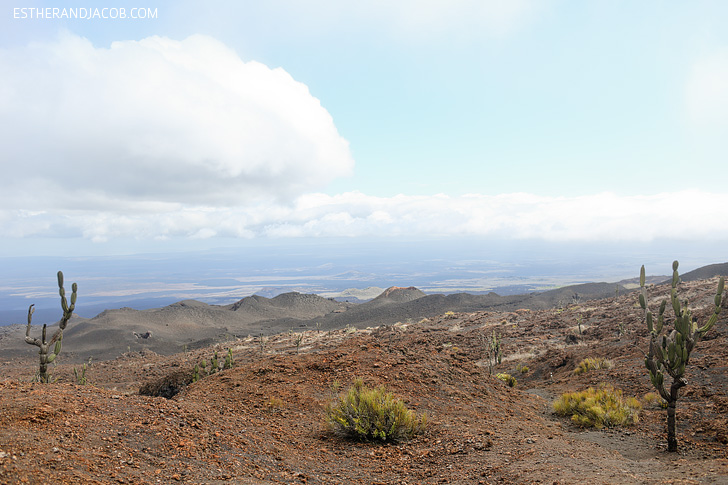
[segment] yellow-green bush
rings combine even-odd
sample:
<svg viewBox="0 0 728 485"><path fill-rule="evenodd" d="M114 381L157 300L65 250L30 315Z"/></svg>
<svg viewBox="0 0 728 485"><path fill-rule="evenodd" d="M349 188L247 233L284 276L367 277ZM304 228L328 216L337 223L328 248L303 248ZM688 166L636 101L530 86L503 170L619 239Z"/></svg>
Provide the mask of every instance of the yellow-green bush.
<svg viewBox="0 0 728 485"><path fill-rule="evenodd" d="M621 391L605 384L597 389L591 388L584 391L563 394L553 405L554 411L560 416L570 416L573 422L582 427L594 427L598 429L605 427L634 424L639 421L638 415L641 405L636 398L624 398Z"/></svg>
<svg viewBox="0 0 728 485"><path fill-rule="evenodd" d="M496 379L497 378L504 382L510 387L515 387L517 383L517 382L516 378L506 373L499 373L497 374L496 375Z"/></svg>
<svg viewBox="0 0 728 485"><path fill-rule="evenodd" d="M611 361L601 357L596 358L587 358L582 360L574 371L576 375L588 372L592 370L601 369L610 369L613 365Z"/></svg>
<svg viewBox="0 0 728 485"><path fill-rule="evenodd" d="M413 412L407 409L403 402L381 386L374 389L366 387L361 379L357 379L348 391L326 407L326 419L332 429L352 438L362 440L396 441L410 438L425 430L427 422L426 415L418 416Z"/></svg>

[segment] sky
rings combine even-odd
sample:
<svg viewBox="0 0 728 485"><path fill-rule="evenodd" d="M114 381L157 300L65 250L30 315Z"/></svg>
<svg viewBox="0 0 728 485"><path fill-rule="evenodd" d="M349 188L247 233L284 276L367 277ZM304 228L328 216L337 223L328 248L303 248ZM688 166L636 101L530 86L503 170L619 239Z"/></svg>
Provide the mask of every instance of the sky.
<svg viewBox="0 0 728 485"><path fill-rule="evenodd" d="M334 238L472 238L577 243L655 244L661 241L707 241L715 248L728 241L726 173L728 134L728 1L581 1L533 0L369 1L323 0L106 2L106 10L70 0L40 2L16 0L0 7L0 245L3 256L136 252L209 248L252 241ZM726 253L710 256L712 262L726 261Z"/></svg>

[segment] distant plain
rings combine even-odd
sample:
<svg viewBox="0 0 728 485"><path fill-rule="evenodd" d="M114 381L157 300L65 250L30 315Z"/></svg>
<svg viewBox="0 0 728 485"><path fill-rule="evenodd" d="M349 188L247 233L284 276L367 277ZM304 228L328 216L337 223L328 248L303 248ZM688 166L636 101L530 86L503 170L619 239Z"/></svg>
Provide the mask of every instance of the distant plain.
<svg viewBox="0 0 728 485"><path fill-rule="evenodd" d="M79 288L78 315L89 319L106 309L129 307L136 309L158 308L181 300L194 299L210 304L229 304L253 294L269 297L292 291L317 294L329 298L351 295L350 289L385 288L392 286L415 286L428 294L464 292L478 294L493 291L501 295L520 294L588 282L614 282L637 276L640 265L645 264L650 275L668 274L672 259L679 259L685 271L727 259L721 251L704 242L700 245L653 243L645 246L590 243L579 244L537 243L527 241L502 243L472 239L466 240L312 240L296 240L241 243L213 250L105 256L72 255L64 257L32 256L0 258L0 325L24 323L29 304L36 304L35 324L56 322L59 317L56 272L62 269L68 282L78 282Z"/></svg>

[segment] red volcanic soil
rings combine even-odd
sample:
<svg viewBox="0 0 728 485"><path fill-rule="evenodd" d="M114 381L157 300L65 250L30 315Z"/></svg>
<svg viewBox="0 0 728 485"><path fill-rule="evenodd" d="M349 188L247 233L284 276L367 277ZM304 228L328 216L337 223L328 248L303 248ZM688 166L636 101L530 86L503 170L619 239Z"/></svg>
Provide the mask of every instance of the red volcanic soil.
<svg viewBox="0 0 728 485"><path fill-rule="evenodd" d="M534 311L455 313L414 322L360 330L306 331L298 351L295 344L297 334L281 334L260 342L256 336L168 357L149 352L125 354L113 360L90 363L87 371L88 385L75 384L72 364L61 361L52 371L58 380L52 384L29 383L38 364L29 358L0 362L4 379L0 384L0 483L9 483L279 483L340 484L501 483L682 483L728 483L728 312L724 311L714 329L693 353L677 410L679 453L666 453L665 410L646 403L635 426L598 430L581 429L552 412L552 401L562 393L608 383L637 398L653 390L642 361L648 337L634 293L613 298L581 302L568 308ZM407 442L378 444L349 441L329 431L324 422L324 406L334 398L337 383L346 389L358 376L371 385L385 385L418 413L427 413L430 423L426 432ZM171 399L139 395L139 388L174 387L189 380L194 365L219 350L220 359L232 347L236 366L182 387ZM717 280L713 279L680 284L681 297L689 299L700 322L709 317ZM516 376L517 386L513 389L489 374L486 359L487 338L495 331L502 335L503 361L495 370ZM574 376L573 369L586 357L607 357L614 367ZM651 298L668 294L669 286L650 287Z"/></svg>

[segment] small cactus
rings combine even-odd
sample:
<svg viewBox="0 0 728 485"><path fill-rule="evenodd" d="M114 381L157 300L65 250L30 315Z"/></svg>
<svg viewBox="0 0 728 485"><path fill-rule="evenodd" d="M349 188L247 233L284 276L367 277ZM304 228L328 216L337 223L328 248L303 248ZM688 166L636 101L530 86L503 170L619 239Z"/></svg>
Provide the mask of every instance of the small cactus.
<svg viewBox="0 0 728 485"><path fill-rule="evenodd" d="M53 363L61 350L62 344L63 332L72 316L77 298L77 283L72 283L72 293L69 305L65 295L63 272L59 271L57 275L59 290L59 294L61 298L61 307L63 311L63 316L59 323L59 328L54 334L50 341L46 341L47 324L43 324L41 339L31 338L30 335L32 316L34 312L34 305L30 305L28 312L25 342L39 347L40 364L38 377L41 383L50 383L50 378L48 372L48 364ZM52 345L54 350L49 351Z"/></svg>
<svg viewBox="0 0 728 485"><path fill-rule="evenodd" d="M85 385L87 384L87 380L86 375L87 365L84 363L82 367L80 373L74 366L73 373L74 371L74 376L77 384L81 385Z"/></svg>
<svg viewBox="0 0 728 485"><path fill-rule="evenodd" d="M667 429L668 451L677 452L675 409L679 390L688 384L684 374L692 350L717 321L720 310L724 285L724 278L720 277L714 301L715 306L713 314L704 325L699 327L689 311L687 301L681 302L678 297L677 288L679 282L678 261L674 261L671 294L671 304L675 317L673 330L668 334L663 333L664 321L664 313L668 300L661 301L656 321L648 306L647 291L645 285L645 267L641 266L639 303L644 312L644 316L650 335L649 351L644 360L653 385L667 404ZM673 379L668 392L665 386L665 373Z"/></svg>
<svg viewBox="0 0 728 485"><path fill-rule="evenodd" d="M303 341L303 337L304 337L302 333L298 333L294 339L294 342L296 346L296 352L298 355L300 347Z"/></svg>
<svg viewBox="0 0 728 485"><path fill-rule="evenodd" d="M233 356L231 348L230 350L229 348L224 362L223 369L229 369L233 368L234 364Z"/></svg>
<svg viewBox="0 0 728 485"><path fill-rule="evenodd" d="M216 373L219 369L218 353L215 351L212 359L211 360L211 365L210 374Z"/></svg>
<svg viewBox="0 0 728 485"><path fill-rule="evenodd" d="M487 356L489 368L489 374L492 375L492 372L495 367L502 362L501 338L501 334L496 334L495 329L491 336L488 340L487 345ZM483 335L483 339L486 340L486 339Z"/></svg>

